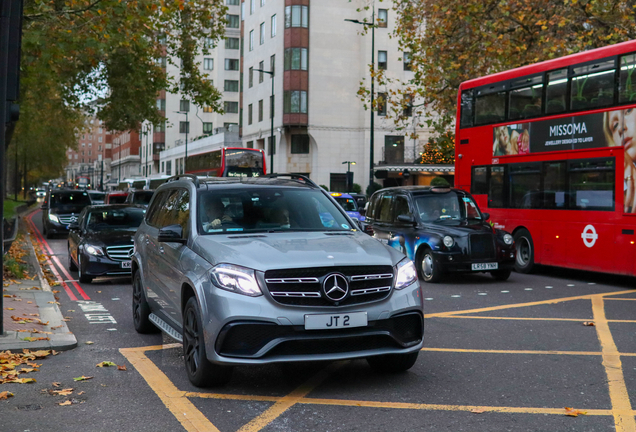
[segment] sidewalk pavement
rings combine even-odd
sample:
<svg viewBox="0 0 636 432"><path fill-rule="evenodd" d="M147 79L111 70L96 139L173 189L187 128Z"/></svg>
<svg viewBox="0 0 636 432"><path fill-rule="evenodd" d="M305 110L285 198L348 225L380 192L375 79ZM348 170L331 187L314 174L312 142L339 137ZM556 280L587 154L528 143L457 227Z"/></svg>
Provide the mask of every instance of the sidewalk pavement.
<svg viewBox="0 0 636 432"><path fill-rule="evenodd" d="M4 280L3 295L3 322L4 334L0 334L0 352L9 350L22 352L22 349L38 350L42 349L65 350L77 347L77 339L69 330L62 313L49 284L44 276L31 241L31 235L26 229L24 220L20 218L20 231L24 237L24 248L27 253L23 258L27 263L29 275L37 275L33 280L28 279L20 280Z"/></svg>

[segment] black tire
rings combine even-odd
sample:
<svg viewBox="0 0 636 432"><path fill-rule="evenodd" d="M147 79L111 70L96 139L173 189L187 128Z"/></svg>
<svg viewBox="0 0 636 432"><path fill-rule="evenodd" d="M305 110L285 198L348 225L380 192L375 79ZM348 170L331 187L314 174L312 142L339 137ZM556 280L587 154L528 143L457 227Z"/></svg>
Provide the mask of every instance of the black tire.
<svg viewBox="0 0 636 432"><path fill-rule="evenodd" d="M442 271L436 266L433 254L431 249L427 247L423 251L419 256L416 264L420 278L426 282L431 283L436 283L440 281L442 277Z"/></svg>
<svg viewBox="0 0 636 432"><path fill-rule="evenodd" d="M150 307L143 291L143 286L140 274L137 270L133 277L132 288L133 292L132 297L132 302L133 322L135 329L138 333L145 334L156 333L160 330L148 319L151 312Z"/></svg>
<svg viewBox="0 0 636 432"><path fill-rule="evenodd" d="M45 235L47 234L46 224L47 223L43 222L43 227L42 234Z"/></svg>
<svg viewBox="0 0 636 432"><path fill-rule="evenodd" d="M511 272L510 268L506 270L501 270L491 271L491 275L492 275L494 279L501 281L506 281L509 277L511 273Z"/></svg>
<svg viewBox="0 0 636 432"><path fill-rule="evenodd" d="M70 248L70 244L68 247L68 252L69 270L72 271L77 271L78 269L77 265L74 262L72 258Z"/></svg>
<svg viewBox="0 0 636 432"><path fill-rule="evenodd" d="M368 364L377 372L384 373L396 373L403 372L411 368L416 363L419 351L406 354L394 354L368 357L367 360Z"/></svg>
<svg viewBox="0 0 636 432"><path fill-rule="evenodd" d="M84 271L81 260L81 252L78 251L78 278L80 283L91 283L93 279L93 277L85 274Z"/></svg>
<svg viewBox="0 0 636 432"><path fill-rule="evenodd" d="M520 273L531 273L533 270L535 265L534 260L534 246L532 238L528 230L522 228L515 233L514 236L516 251L515 270Z"/></svg>
<svg viewBox="0 0 636 432"><path fill-rule="evenodd" d="M198 305L195 297L191 297L187 302L183 314L183 349L186 372L189 380L195 387L203 387L220 386L226 384L231 378L232 367L216 365L211 363L207 360L203 332L202 322Z"/></svg>
<svg viewBox="0 0 636 432"><path fill-rule="evenodd" d="M46 228L46 224L44 229L45 231L45 233L44 234L47 240L49 240L53 238L53 234L48 230Z"/></svg>

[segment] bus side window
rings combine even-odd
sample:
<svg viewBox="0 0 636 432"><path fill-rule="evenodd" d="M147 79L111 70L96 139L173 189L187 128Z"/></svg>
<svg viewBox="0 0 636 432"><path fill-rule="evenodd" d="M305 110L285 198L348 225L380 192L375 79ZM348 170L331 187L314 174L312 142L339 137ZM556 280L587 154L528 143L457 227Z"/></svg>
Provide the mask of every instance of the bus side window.
<svg viewBox="0 0 636 432"><path fill-rule="evenodd" d="M566 99L568 78L567 77L567 68L547 73L548 79L548 83L546 95L547 104L546 105L546 114L554 114L564 112L566 109Z"/></svg>
<svg viewBox="0 0 636 432"><path fill-rule="evenodd" d="M490 166L490 178L488 194L488 207L493 208L504 208L504 196L505 166Z"/></svg>
<svg viewBox="0 0 636 432"><path fill-rule="evenodd" d="M473 127L473 90L462 91L461 98L461 108L460 127L462 128Z"/></svg>
<svg viewBox="0 0 636 432"><path fill-rule="evenodd" d="M484 166L480 167L473 167L472 172L471 188L470 192L474 195L481 194L488 194L488 184L487 173L488 167Z"/></svg>

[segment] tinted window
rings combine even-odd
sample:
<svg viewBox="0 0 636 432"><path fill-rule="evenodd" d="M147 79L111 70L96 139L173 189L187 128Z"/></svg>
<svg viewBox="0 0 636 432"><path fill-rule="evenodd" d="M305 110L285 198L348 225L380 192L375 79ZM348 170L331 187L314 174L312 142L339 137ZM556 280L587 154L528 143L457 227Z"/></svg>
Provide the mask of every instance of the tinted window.
<svg viewBox="0 0 636 432"><path fill-rule="evenodd" d="M500 122L505 120L506 91L498 91L496 92L491 92L483 94L478 91L475 103L475 124L478 125Z"/></svg>
<svg viewBox="0 0 636 432"><path fill-rule="evenodd" d="M381 222L391 222L391 211L392 195L388 194L384 194L381 198L378 203L378 207L376 210L376 219Z"/></svg>
<svg viewBox="0 0 636 432"><path fill-rule="evenodd" d="M460 125L462 128L469 127L473 126L473 90L463 91L461 97L461 116Z"/></svg>
<svg viewBox="0 0 636 432"><path fill-rule="evenodd" d="M543 208L550 209L565 209L567 205L566 193L567 195L566 184L566 166L565 162L545 162L543 169L544 182L543 193Z"/></svg>
<svg viewBox="0 0 636 432"><path fill-rule="evenodd" d="M417 213L422 221L430 223L458 221L469 219L482 219L476 204L470 196L452 192L441 194L428 194L415 197L415 205Z"/></svg>
<svg viewBox="0 0 636 432"><path fill-rule="evenodd" d="M305 189L289 189L265 187L239 190L233 189L202 192L199 196L197 217L200 234L213 234L239 232L263 232L292 230L297 231L348 231L352 228L339 207L335 204L319 190Z"/></svg>
<svg viewBox="0 0 636 432"><path fill-rule="evenodd" d="M355 201L351 198L335 197L336 201L342 206L345 211L349 211L354 212L358 211L357 205Z"/></svg>
<svg viewBox="0 0 636 432"><path fill-rule="evenodd" d="M636 101L636 76L634 76L634 71L636 68L636 57L635 53L630 55L622 56L620 59L620 73L619 96L619 103L626 103Z"/></svg>
<svg viewBox="0 0 636 432"><path fill-rule="evenodd" d="M106 194L105 193L95 192L90 192L89 195L92 201L99 201L103 202L105 199Z"/></svg>
<svg viewBox="0 0 636 432"><path fill-rule="evenodd" d="M584 210L614 210L614 182L615 176L614 159L607 158L599 159L572 161L568 161L570 208Z"/></svg>
<svg viewBox="0 0 636 432"><path fill-rule="evenodd" d="M395 204L394 213L394 223L402 223L397 221L397 217L400 215L412 215L410 210L408 200L405 196L396 196L394 200Z"/></svg>
<svg viewBox="0 0 636 432"><path fill-rule="evenodd" d="M189 195L186 189L173 189L163 202L156 216L157 221L156 222L157 226L161 228L166 226L178 224L182 226L184 234L187 233L188 228L189 206Z"/></svg>
<svg viewBox="0 0 636 432"><path fill-rule="evenodd" d="M380 200L381 194L376 194L371 197L371 199L366 216L368 218L373 219L377 219L376 212Z"/></svg>
<svg viewBox="0 0 636 432"><path fill-rule="evenodd" d="M149 209L146 215L146 222L150 225L155 227L159 227L158 220L163 203L168 196L170 191L165 191L165 190L158 193L158 195Z"/></svg>
<svg viewBox="0 0 636 432"><path fill-rule="evenodd" d="M487 177L488 167L473 167L472 170L471 193L473 194L488 194L488 184Z"/></svg>
<svg viewBox="0 0 636 432"><path fill-rule="evenodd" d="M514 208L542 208L540 188L541 180L541 165L538 163L530 163L528 164L511 164L509 167L509 207Z"/></svg>
<svg viewBox="0 0 636 432"><path fill-rule="evenodd" d="M504 207L504 183L505 179L504 175L505 171L505 166L494 166L490 168L490 178L488 192L488 206L492 208Z"/></svg>
<svg viewBox="0 0 636 432"><path fill-rule="evenodd" d="M566 108L566 100L568 80L567 76L568 76L567 69L563 69L547 73L548 83L546 94L546 114L553 114L565 112Z"/></svg>
<svg viewBox="0 0 636 432"><path fill-rule="evenodd" d="M86 229L93 231L100 231L114 229L136 229L141 223L145 214L145 210L138 208L120 208L116 209L101 209L88 213L85 218L86 220Z"/></svg>
<svg viewBox="0 0 636 432"><path fill-rule="evenodd" d="M571 90L571 110L577 110L588 109L613 105L614 99L615 59L582 66L574 67L573 71L576 76L572 77Z"/></svg>
<svg viewBox="0 0 636 432"><path fill-rule="evenodd" d="M57 208L60 207L84 206L92 204L89 197L87 192L57 192L51 194L50 205Z"/></svg>
<svg viewBox="0 0 636 432"><path fill-rule="evenodd" d="M509 96L509 114L508 118L512 120L529 118L541 115L543 85L541 75L529 78L525 78L512 83L513 86L518 87L510 91Z"/></svg>
<svg viewBox="0 0 636 432"><path fill-rule="evenodd" d="M121 204L126 202L127 198L128 195L109 195L108 198L108 203L111 204Z"/></svg>
<svg viewBox="0 0 636 432"><path fill-rule="evenodd" d="M232 150L227 150L225 154L226 156L225 162L226 166L226 171L225 175L229 177L238 176L256 177L257 176L263 175L263 154L258 151Z"/></svg>
<svg viewBox="0 0 636 432"><path fill-rule="evenodd" d="M137 192L133 194L132 201L134 204L138 204L147 205L149 204L154 193L155 192Z"/></svg>

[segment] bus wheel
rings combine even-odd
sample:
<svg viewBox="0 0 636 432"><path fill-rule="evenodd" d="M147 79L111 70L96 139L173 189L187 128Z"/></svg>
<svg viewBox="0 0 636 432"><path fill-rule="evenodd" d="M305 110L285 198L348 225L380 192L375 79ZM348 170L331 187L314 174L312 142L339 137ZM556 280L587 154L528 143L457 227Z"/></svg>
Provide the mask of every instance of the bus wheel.
<svg viewBox="0 0 636 432"><path fill-rule="evenodd" d="M524 229L519 229L514 235L516 250L515 270L520 273L531 273L534 267L534 247L532 238L528 230Z"/></svg>

